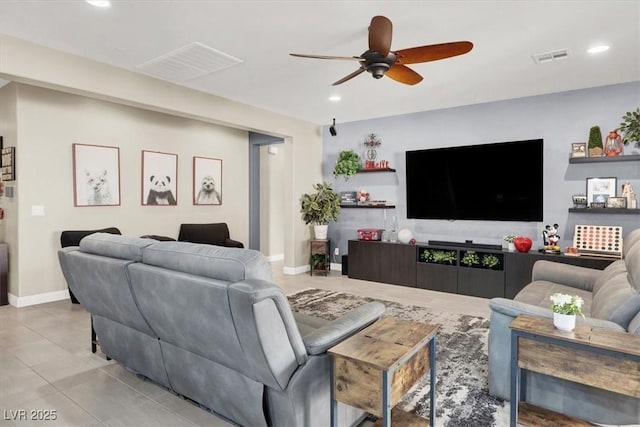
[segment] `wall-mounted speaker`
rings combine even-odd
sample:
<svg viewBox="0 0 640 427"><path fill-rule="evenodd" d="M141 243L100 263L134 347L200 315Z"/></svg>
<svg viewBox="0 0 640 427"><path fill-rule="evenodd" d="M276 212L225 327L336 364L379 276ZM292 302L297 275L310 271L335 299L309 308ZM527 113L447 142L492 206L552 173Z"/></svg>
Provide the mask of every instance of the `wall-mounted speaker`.
<svg viewBox="0 0 640 427"><path fill-rule="evenodd" d="M331 125L329 129L330 133L332 136L336 136L337 134L337 132L335 126L335 117L333 120L333 124Z"/></svg>

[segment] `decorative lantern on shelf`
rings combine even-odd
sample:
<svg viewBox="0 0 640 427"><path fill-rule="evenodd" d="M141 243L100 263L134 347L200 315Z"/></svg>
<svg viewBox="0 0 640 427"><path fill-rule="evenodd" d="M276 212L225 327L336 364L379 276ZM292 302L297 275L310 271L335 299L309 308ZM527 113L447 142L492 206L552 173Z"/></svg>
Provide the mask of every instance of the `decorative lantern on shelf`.
<svg viewBox="0 0 640 427"><path fill-rule="evenodd" d="M606 156L617 156L622 154L623 149L623 145L621 136L614 130L609 132L608 136L606 138L604 146L604 152Z"/></svg>
<svg viewBox="0 0 640 427"><path fill-rule="evenodd" d="M381 141L376 134L372 133L367 136L364 142L365 148L366 146L365 153L365 161L366 159L365 166L367 168L373 168L377 157L377 147L381 146Z"/></svg>

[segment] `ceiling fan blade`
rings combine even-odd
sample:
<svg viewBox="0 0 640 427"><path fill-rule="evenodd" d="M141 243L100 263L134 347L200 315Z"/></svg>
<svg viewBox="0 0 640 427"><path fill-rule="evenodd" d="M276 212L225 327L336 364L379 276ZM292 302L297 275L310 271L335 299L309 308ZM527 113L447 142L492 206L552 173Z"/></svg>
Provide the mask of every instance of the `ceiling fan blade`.
<svg viewBox="0 0 640 427"><path fill-rule="evenodd" d="M364 67L360 67L359 69L352 73L337 81L332 84L332 86L335 86L343 83L351 79L364 72L365 68Z"/></svg>
<svg viewBox="0 0 640 427"><path fill-rule="evenodd" d="M374 16L371 21L369 28L369 50L378 52L386 57L390 50L392 39L392 24L390 20L383 16Z"/></svg>
<svg viewBox="0 0 640 427"><path fill-rule="evenodd" d="M342 60L352 60L363 61L364 59L360 57L356 56L347 57L341 56L337 56L315 55L310 55L304 54L290 53L291 56L297 57L308 58L319 59Z"/></svg>
<svg viewBox="0 0 640 427"><path fill-rule="evenodd" d="M472 50L473 46L473 43L466 41L458 41L460 42L455 42L423 46L400 50L396 52L397 58L395 63L404 64L409 64L426 62L444 59L447 58L464 54Z"/></svg>
<svg viewBox="0 0 640 427"><path fill-rule="evenodd" d="M386 71L385 75L390 78L404 84L410 85L414 85L418 83L423 80L422 76L410 68L401 64L396 64Z"/></svg>

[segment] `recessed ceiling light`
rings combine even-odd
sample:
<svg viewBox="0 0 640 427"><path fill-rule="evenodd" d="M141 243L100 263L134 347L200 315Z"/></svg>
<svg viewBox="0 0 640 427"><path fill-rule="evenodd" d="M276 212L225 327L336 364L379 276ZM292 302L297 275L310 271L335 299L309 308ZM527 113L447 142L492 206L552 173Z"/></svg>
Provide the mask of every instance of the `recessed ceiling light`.
<svg viewBox="0 0 640 427"><path fill-rule="evenodd" d="M607 45L598 45L588 49L587 52L591 54L600 53L609 50L610 47Z"/></svg>
<svg viewBox="0 0 640 427"><path fill-rule="evenodd" d="M109 7L111 6L111 2L108 0L86 0L86 2L96 7L105 8Z"/></svg>
<svg viewBox="0 0 640 427"><path fill-rule="evenodd" d="M341 96L337 95L331 95L328 99L333 102L337 102L341 100Z"/></svg>

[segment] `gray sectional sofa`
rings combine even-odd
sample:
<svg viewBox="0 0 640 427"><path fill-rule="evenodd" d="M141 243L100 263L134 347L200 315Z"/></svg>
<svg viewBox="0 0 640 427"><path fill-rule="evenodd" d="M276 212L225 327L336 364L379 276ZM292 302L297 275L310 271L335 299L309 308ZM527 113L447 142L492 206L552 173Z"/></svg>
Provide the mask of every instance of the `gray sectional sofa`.
<svg viewBox="0 0 640 427"><path fill-rule="evenodd" d="M597 270L547 261L538 261L533 267L532 282L519 292L513 300L495 298L490 301L491 310L489 344L489 380L490 394L506 400L510 399L510 352L511 338L509 325L520 313L552 318L550 295L557 292L581 296L585 302L583 309L584 319L578 316L577 322L597 327L640 335L640 229L635 229L626 236L623 243L623 259L615 261L604 270ZM527 402L591 422L606 424L640 424L640 400L536 373L529 373L527 383Z"/></svg>
<svg viewBox="0 0 640 427"><path fill-rule="evenodd" d="M257 251L182 242L160 242L149 239L98 233L84 238L78 246L59 250L59 262L68 285L85 309L91 313L102 351L108 356L122 363L126 368L200 404L238 425L256 427L265 426L296 427L329 425L330 407L330 357L326 353L327 349L372 323L383 314L384 306L378 302L362 306L331 322L305 317L296 319L282 290L273 283L270 268L264 256ZM354 426L363 416L362 411L339 405L340 426Z"/></svg>

